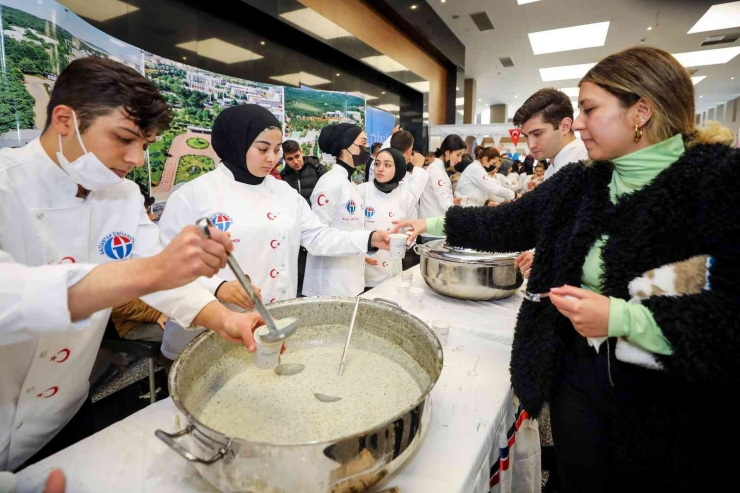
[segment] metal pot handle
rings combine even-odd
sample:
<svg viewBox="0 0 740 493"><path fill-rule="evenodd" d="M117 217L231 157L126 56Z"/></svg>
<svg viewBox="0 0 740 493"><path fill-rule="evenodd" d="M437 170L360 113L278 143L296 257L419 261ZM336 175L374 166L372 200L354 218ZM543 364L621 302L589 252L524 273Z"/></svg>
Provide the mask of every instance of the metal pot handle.
<svg viewBox="0 0 740 493"><path fill-rule="evenodd" d="M420 250L420 248L422 244L416 242L412 248L414 252L418 255L421 255Z"/></svg>
<svg viewBox="0 0 740 493"><path fill-rule="evenodd" d="M214 463L225 457L231 446L231 439L224 447L219 443L218 453L210 459L202 459L196 456L187 450L175 441L176 439L192 433L194 429L193 425L189 425L184 429L172 434L159 430L155 430L155 436L162 441L180 456L189 461L209 465Z"/></svg>
<svg viewBox="0 0 740 493"><path fill-rule="evenodd" d="M403 308L399 304L389 300L381 298L374 298L374 302L375 301L387 304L397 308Z"/></svg>

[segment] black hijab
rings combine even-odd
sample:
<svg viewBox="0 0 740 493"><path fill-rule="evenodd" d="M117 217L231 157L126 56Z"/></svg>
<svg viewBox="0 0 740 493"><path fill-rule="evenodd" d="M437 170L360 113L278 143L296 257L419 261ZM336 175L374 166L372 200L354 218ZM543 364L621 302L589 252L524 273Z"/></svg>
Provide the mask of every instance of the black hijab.
<svg viewBox="0 0 740 493"><path fill-rule="evenodd" d="M272 127L280 129L281 125L277 118L268 110L258 105L252 104L245 104L224 109L215 120L212 131L212 144L215 151L224 164L233 174L236 181L250 185L257 185L262 183L265 177L257 177L248 170L246 159L247 151L258 136L264 131Z"/></svg>
<svg viewBox="0 0 740 493"><path fill-rule="evenodd" d="M455 171L462 173L468 166L474 162L473 160L465 158L462 158L460 162L454 166Z"/></svg>
<svg viewBox="0 0 740 493"><path fill-rule="evenodd" d="M393 178L389 181L385 183L381 183L374 179L374 186L380 191L384 193L389 193L398 187L401 180L405 178L407 170L406 161L402 153L396 149L392 148L387 148L380 151L378 154L385 152L389 153L393 157L395 168L395 172ZM376 163L377 161L377 155L376 157Z"/></svg>
<svg viewBox="0 0 740 493"><path fill-rule="evenodd" d="M362 128L354 124L347 123L331 124L322 128L318 141L320 150L325 153L332 155L337 159L337 164L346 170L348 175L348 180L352 182L352 176L356 170L354 163L346 163L338 158L342 150L347 149L353 144L362 131Z"/></svg>

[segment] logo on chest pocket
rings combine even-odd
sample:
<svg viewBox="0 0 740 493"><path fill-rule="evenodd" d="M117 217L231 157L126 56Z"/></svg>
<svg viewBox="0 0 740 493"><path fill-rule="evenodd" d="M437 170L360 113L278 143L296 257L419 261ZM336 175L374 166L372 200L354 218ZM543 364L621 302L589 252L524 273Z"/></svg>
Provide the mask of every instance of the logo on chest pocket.
<svg viewBox="0 0 740 493"><path fill-rule="evenodd" d="M369 207L366 208L364 214L367 219L371 219L375 214L375 210L374 208L369 206Z"/></svg>
<svg viewBox="0 0 740 493"><path fill-rule="evenodd" d="M350 215L354 215L356 211L357 207L356 203L354 200L350 199L351 200L348 200L345 207L347 211Z"/></svg>
<svg viewBox="0 0 740 493"><path fill-rule="evenodd" d="M135 241L135 238L123 232L118 231L105 236L99 245L99 253L115 260L122 260L127 258L131 255Z"/></svg>
<svg viewBox="0 0 740 493"><path fill-rule="evenodd" d="M232 218L227 214L221 212L217 212L210 217L211 222L217 227L220 231L225 232L229 229L233 222Z"/></svg>

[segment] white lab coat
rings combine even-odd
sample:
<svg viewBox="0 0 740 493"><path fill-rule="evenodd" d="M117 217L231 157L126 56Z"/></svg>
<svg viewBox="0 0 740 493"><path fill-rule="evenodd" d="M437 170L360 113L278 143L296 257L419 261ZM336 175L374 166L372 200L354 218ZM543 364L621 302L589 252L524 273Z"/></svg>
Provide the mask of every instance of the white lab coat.
<svg viewBox="0 0 740 493"><path fill-rule="evenodd" d="M415 167L413 173L407 173L404 179L400 181L399 186L404 189L412 195L414 200L414 205L411 217L407 217L404 219L415 219L420 217L420 200L427 186L429 179L429 173L424 169L420 167Z"/></svg>
<svg viewBox="0 0 740 493"><path fill-rule="evenodd" d="M437 158L427 167L428 179L425 189L421 197L419 217L424 219L429 218L443 216L449 207L453 205L453 194L451 181L445 170L445 164L438 158Z"/></svg>
<svg viewBox="0 0 740 493"><path fill-rule="evenodd" d="M392 222L399 219L412 217L415 212L416 199L409 191L400 186L389 193L380 192L373 183L365 183L358 187L365 205L365 227L370 230L390 230L393 226ZM373 258L379 264L375 266L366 263L365 272L365 283L367 287L375 287L401 272L394 265L388 251L378 251ZM399 260L396 264L400 264Z"/></svg>
<svg viewBox="0 0 740 493"><path fill-rule="evenodd" d="M565 146L552 160L552 165L546 170L544 180L548 179L563 167L568 164L588 160L588 152L585 145L581 139L576 138L575 140Z"/></svg>
<svg viewBox="0 0 740 493"><path fill-rule="evenodd" d="M232 254L253 283L261 289L263 301L269 303L296 297L298 281L298 257L301 244L314 255L353 256L362 261L366 253L369 233L362 230L347 232L327 227L310 208L304 199L288 184L268 175L260 185L248 185L235 181L232 171L220 164L217 169L184 185L171 195L159 223L162 244L167 245L184 226L195 223L199 218L208 217L218 228L230 233L234 248ZM175 324L167 324L161 351L168 357L174 357L196 334L191 331L185 331ZM226 267L211 278L201 278L197 281L213 294L223 281L236 280L230 268ZM239 307L226 305L235 310L242 311Z"/></svg>
<svg viewBox="0 0 740 493"><path fill-rule="evenodd" d="M344 231L363 231L366 247L371 233L364 231L364 203L356 185L349 181L347 170L335 163L332 169L320 178L311 194L311 207L323 224ZM365 289L364 273L365 269L364 256L338 257L331 257L312 254L310 250L307 259L302 294L309 296L357 296Z"/></svg>
<svg viewBox="0 0 740 493"><path fill-rule="evenodd" d="M502 202L505 200L513 200L516 194L511 190L500 185L497 180L489 175L477 159L465 168L460 177L457 184L456 196L466 196L470 198L471 205L484 205L486 200L490 199L496 202Z"/></svg>
<svg viewBox="0 0 740 493"><path fill-rule="evenodd" d="M2 283L0 299L0 470L13 470L22 464L58 433L80 408L88 393L88 381L111 310L98 311L86 320L71 323L67 303L67 288L83 277L92 267L66 270L58 265L100 264L126 258L149 257L161 251L157 227L148 219L138 186L129 181L90 194L84 199L75 197L78 187L49 157L37 139L22 148L0 150L0 246L4 262L17 262L26 266L56 266L55 273L46 283L39 280L48 270L25 269L16 265L3 265L3 271L22 275L15 283ZM145 302L188 327L203 307L214 299L209 293L193 285L143 297ZM50 290L28 291L45 284ZM54 324L49 318L57 316L59 320Z"/></svg>
<svg viewBox="0 0 740 493"><path fill-rule="evenodd" d="M498 176L502 176L505 181L507 187L512 191L517 192L517 193L521 191L521 185L519 181L519 174L515 172L510 172L508 175L504 176L500 174Z"/></svg>

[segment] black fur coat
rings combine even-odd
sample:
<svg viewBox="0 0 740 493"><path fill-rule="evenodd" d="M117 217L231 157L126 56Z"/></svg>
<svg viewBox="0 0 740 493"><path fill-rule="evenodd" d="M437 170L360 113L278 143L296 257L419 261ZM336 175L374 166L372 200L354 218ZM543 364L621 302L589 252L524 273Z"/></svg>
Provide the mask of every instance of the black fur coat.
<svg viewBox="0 0 740 493"><path fill-rule="evenodd" d="M644 300L673 350L673 355L659 357L665 371L650 370L615 360L612 350L611 371L617 397L617 422L611 438L615 465L615 491L713 491L709 485L733 478L715 491L737 491L737 481L731 469L740 441L736 399L740 392L740 150L721 145L699 145L692 148L644 188L611 204L608 186L612 177L613 163L571 164L516 202L494 208L450 208L446 220L446 236L451 245L491 251L522 251L537 247L528 290L537 294L565 284L580 286L584 259L595 241L606 233L609 238L603 250L603 295L629 300L628 283L652 269L699 255L711 255L714 259L709 278L712 289L685 296L655 296ZM530 414L536 418L558 384L564 348L580 335L549 301L537 303L524 301L517 320L511 364L512 388Z"/></svg>

